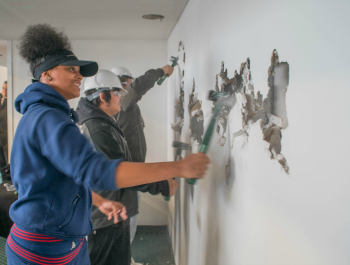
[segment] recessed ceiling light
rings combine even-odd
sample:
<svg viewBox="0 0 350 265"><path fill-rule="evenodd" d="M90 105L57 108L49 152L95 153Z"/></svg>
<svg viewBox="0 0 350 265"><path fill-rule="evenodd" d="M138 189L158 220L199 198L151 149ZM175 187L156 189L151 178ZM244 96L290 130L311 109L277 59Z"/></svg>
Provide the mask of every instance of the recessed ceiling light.
<svg viewBox="0 0 350 265"><path fill-rule="evenodd" d="M164 16L155 14L146 14L148 15L143 15L142 18L146 19L155 20L159 19L161 22L163 18L164 20Z"/></svg>

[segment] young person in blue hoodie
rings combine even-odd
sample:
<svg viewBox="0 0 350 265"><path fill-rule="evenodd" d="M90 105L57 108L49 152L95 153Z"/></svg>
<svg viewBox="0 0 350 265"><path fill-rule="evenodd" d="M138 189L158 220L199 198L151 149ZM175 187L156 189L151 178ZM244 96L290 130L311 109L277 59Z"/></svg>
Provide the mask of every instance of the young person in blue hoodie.
<svg viewBox="0 0 350 265"><path fill-rule="evenodd" d="M178 176L186 178L201 178L205 172L209 160L204 154L195 154L177 162L149 163L134 163L108 159L101 153L95 152L89 142L80 132L76 125L77 117L76 113L70 109L67 100L80 96L80 82L84 76L93 76L98 70L97 62L81 61L70 51L71 47L68 39L63 32L58 31L47 24L38 24L27 28L20 43L20 55L29 63L35 82L27 87L15 100L15 107L23 116L18 125L13 143L11 155L11 171L13 183L18 192L18 200L11 206L10 216L14 223L7 241L6 250L8 265L19 264L63 264L86 265L90 264L85 237L92 231L91 212L92 203L99 207L103 201L99 198L92 200L90 189L103 190L114 190L164 180ZM127 218L122 206L110 205L105 208L105 214L117 218L116 213L120 212L123 219Z"/></svg>

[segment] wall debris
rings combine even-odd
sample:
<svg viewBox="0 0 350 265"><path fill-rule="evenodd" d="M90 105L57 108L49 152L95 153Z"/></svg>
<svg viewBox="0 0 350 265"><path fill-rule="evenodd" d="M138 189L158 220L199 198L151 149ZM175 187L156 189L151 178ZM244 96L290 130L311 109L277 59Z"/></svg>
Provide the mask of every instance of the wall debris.
<svg viewBox="0 0 350 265"><path fill-rule="evenodd" d="M230 80L227 76L227 69L225 70L224 66L224 62L222 62L221 65L221 69L220 73L216 75L216 81L215 90L218 91L226 92L233 96L232 97L232 101L236 101L235 96L235 87L237 86L237 82L235 77L231 78ZM218 144L221 146L225 145L226 141L225 132L226 134L228 120L228 116L233 106L226 106L220 114L218 118L217 124L216 131L219 136ZM221 80L220 89L219 88L219 76Z"/></svg>
<svg viewBox="0 0 350 265"><path fill-rule="evenodd" d="M202 138L204 131L204 117L202 109L202 102L198 100L198 95L195 91L195 81L193 78L193 85L191 94L189 95L189 99L188 110L190 118L190 124L189 126L191 138L193 141L197 141L199 144L202 143Z"/></svg>
<svg viewBox="0 0 350 265"><path fill-rule="evenodd" d="M179 90L180 94L179 97L176 101L175 108L175 123L171 124L171 128L176 132L179 132L179 135L181 135L183 124L184 126L184 79L183 81L184 73L184 68L181 72L181 68L182 64L178 64L178 70L180 74L180 86ZM180 41L178 49L179 53L180 52L184 51L184 44ZM183 56L183 59L184 57L183 63L185 63L185 52Z"/></svg>
<svg viewBox="0 0 350 265"><path fill-rule="evenodd" d="M232 79L228 79L227 72L224 68L224 64L222 61L221 71L217 76L215 89L219 92L218 77L222 80L220 91L232 93L240 93L242 96L242 129L232 134L232 139L241 135L245 135L249 136L250 125L259 121L263 134L263 139L270 144L269 149L271 155L271 159L276 159L282 166L286 173L289 173L289 168L286 160L281 153L281 139L282 135L281 130L288 127L288 121L286 109L286 94L289 83L289 64L285 62L280 63L277 50L274 50L271 57L271 65L268 70L268 82L269 90L265 99L259 90L255 96L254 86L250 66L250 60L248 57L245 63L241 63L240 72L235 71L235 75ZM226 109L218 121L217 132L220 138L219 143L222 147L225 143L225 134L227 125L227 121L230 109Z"/></svg>

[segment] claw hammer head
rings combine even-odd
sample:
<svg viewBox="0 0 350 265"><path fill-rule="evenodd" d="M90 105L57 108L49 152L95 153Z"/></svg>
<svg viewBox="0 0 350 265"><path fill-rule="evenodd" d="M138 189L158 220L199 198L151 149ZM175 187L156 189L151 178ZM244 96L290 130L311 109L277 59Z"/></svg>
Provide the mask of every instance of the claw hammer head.
<svg viewBox="0 0 350 265"><path fill-rule="evenodd" d="M210 90L209 92L208 99L214 102L223 106L232 107L235 103L235 94L232 94L232 95L226 92L225 92Z"/></svg>
<svg viewBox="0 0 350 265"><path fill-rule="evenodd" d="M173 147L176 148L183 150L188 150L190 149L190 145L189 144L178 141L173 141Z"/></svg>
<svg viewBox="0 0 350 265"><path fill-rule="evenodd" d="M170 60L172 63L172 67L176 66L177 64L177 60L178 62L179 57L177 57L171 56Z"/></svg>

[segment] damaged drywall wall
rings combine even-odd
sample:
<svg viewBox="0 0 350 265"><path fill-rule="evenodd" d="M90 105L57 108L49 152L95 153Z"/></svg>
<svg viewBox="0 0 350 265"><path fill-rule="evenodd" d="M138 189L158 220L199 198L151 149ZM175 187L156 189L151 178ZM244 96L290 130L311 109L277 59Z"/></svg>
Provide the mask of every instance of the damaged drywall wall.
<svg viewBox="0 0 350 265"><path fill-rule="evenodd" d="M204 131L204 117L202 109L202 102L198 100L198 95L195 91L195 81L193 78L193 84L192 91L189 96L188 113L189 111L190 122L189 126L191 139L194 143L196 140L198 144L202 143L202 138Z"/></svg>
<svg viewBox="0 0 350 265"><path fill-rule="evenodd" d="M271 57L271 65L268 70L268 82L269 90L265 99L259 90L255 95L254 86L250 66L250 60L248 57L246 62L242 63L240 69L240 73L235 72L235 76L230 80L227 76L227 68L225 71L223 62L219 76L222 80L221 91L225 91L231 93L239 93L241 96L242 129L232 134L232 139L246 134L248 141L250 125L259 122L262 130L264 140L269 143L269 148L271 159L276 159L282 166L286 173L289 173L289 168L286 160L281 152L282 148L281 141L282 134L281 130L287 128L288 122L286 107L286 94L289 81L289 64L285 62L280 63L277 50L274 50ZM222 140L227 127L228 112L223 114L218 124L217 132ZM218 144L225 145L224 141L220 140ZM218 84L215 89L218 90Z"/></svg>

